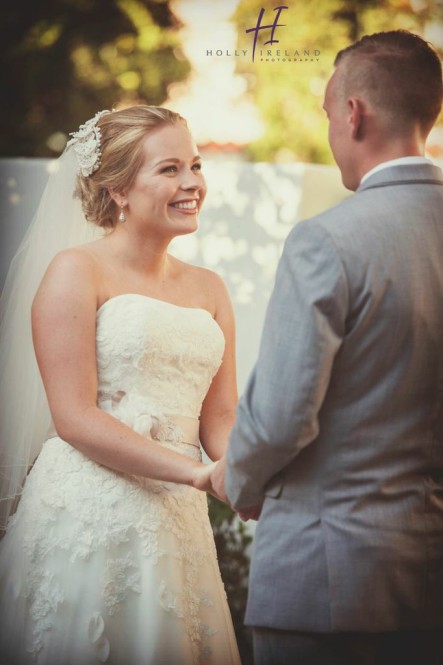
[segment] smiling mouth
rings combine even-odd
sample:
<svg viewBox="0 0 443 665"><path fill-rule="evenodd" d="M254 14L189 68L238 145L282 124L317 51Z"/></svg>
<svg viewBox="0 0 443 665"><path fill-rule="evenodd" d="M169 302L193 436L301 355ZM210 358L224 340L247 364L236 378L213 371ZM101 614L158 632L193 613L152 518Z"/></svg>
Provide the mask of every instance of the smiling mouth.
<svg viewBox="0 0 443 665"><path fill-rule="evenodd" d="M188 211L192 211L193 212L197 211L198 206L197 204L197 200L193 199L195 200L177 202L175 203L171 203L170 206L180 210Z"/></svg>

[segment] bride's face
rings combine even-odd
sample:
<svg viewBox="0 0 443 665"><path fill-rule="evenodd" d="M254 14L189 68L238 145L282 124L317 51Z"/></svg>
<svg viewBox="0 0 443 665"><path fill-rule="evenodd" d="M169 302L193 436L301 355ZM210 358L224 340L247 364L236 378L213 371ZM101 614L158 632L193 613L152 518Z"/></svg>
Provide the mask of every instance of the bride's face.
<svg viewBox="0 0 443 665"><path fill-rule="evenodd" d="M189 131L182 122L172 125L168 125L157 130L146 138L143 146L144 160L131 187L126 192L126 205L125 209L128 225L136 225L138 229L168 237L190 233L198 228L198 214L203 202L206 192L205 180L201 170L201 159L198 154L196 146Z"/></svg>

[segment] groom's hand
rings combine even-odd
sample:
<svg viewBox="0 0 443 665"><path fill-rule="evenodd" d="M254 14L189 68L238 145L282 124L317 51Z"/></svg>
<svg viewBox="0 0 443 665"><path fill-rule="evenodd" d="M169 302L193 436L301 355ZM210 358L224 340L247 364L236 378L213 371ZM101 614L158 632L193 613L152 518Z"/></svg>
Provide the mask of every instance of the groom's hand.
<svg viewBox="0 0 443 665"><path fill-rule="evenodd" d="M251 519L254 520L258 520L260 516L262 510L263 504L238 511L239 517L245 522Z"/></svg>
<svg viewBox="0 0 443 665"><path fill-rule="evenodd" d="M210 478L214 494L221 500L230 505L229 501L226 494L225 487L226 458L224 455L219 461L217 465L211 474ZM248 521L249 519L258 520L260 516L262 508L262 504L252 507L239 511L238 510L239 517L244 521Z"/></svg>
<svg viewBox="0 0 443 665"><path fill-rule="evenodd" d="M212 486L214 492L220 500L225 502L229 504L229 503L224 486L225 482L226 458L224 455L219 461L215 468L212 472L210 478Z"/></svg>

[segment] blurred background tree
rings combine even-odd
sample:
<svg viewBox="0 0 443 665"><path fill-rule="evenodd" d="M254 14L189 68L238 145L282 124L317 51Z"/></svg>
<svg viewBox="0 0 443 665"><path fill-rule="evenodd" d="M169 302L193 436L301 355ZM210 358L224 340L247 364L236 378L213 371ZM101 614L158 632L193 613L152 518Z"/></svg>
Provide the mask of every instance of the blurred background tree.
<svg viewBox="0 0 443 665"><path fill-rule="evenodd" d="M262 47L263 43L270 38L270 30L262 32L257 48L299 50L302 56L304 49L321 51L318 62L262 62L257 56L254 63L248 58L237 58L237 71L247 77L249 94L261 113L266 128L262 137L247 147L247 157L257 161L297 161L315 163L333 163L327 140L327 125L322 105L325 86L331 74L336 53L365 34L386 30L407 29L440 46L439 56L443 56L443 0L321 0L317 2L277 2L273 0L240 0L234 17L238 30L238 48L252 48L252 37L245 35L245 28L255 27L261 7L266 8L263 24L272 23L275 16L274 7L285 4L290 7L281 13L279 22L287 25L277 29L275 36L281 43Z"/></svg>
<svg viewBox="0 0 443 665"><path fill-rule="evenodd" d="M4 57L0 78L4 101L0 110L2 129L0 152L1 156L57 156L64 147L68 131L76 128L99 109L112 107L115 103L128 104L142 100L150 104L168 104L168 92L180 81L188 84L193 66L187 59L181 47L187 36L179 19L185 6L193 8L192 21L201 20L187 54L195 52L203 38L215 32L221 3L216 0L41 0L31 3L26 0L16 0L3 8L0 30ZM299 161L315 163L333 163L327 143L327 127L322 105L324 89L337 52L365 33L402 28L418 33L443 48L443 0L319 0L315 2L288 1L279 21L286 25L276 31L280 44L271 44L271 48L320 50L319 62L252 62L250 57L224 58L236 66L237 81L224 80L220 84L225 93L238 88L239 75L246 80L247 89L239 101L251 100L263 121L263 134L259 139L237 145L242 158L259 161ZM239 0L232 18L237 34L238 48L252 48L252 38L244 30L255 26L261 7L265 8L267 21L273 19L276 0ZM211 115L210 85L200 91L196 104L205 116ZM216 62L204 58L211 69L205 70L209 80L219 73ZM199 122L190 118L198 139ZM269 30L260 42L269 40ZM229 7L235 6L235 0L230 0Z"/></svg>
<svg viewBox="0 0 443 665"><path fill-rule="evenodd" d="M143 99L150 104L160 104L166 100L169 83L187 78L191 67L181 52L178 34L179 23L171 12L168 0L41 0L31 3L27 0L15 0L4 7L0 30L3 53L3 62L0 81L4 100L0 108L1 140L1 156L53 156L60 153L66 141L66 130L75 129L99 109L110 108L117 102L125 104Z"/></svg>
<svg viewBox="0 0 443 665"><path fill-rule="evenodd" d="M252 541L252 536L245 523L241 522L237 515L225 504L208 495L209 514L213 530L219 565L227 596L241 658L243 665L252 665L252 633L243 623L247 597L249 566L249 552Z"/></svg>

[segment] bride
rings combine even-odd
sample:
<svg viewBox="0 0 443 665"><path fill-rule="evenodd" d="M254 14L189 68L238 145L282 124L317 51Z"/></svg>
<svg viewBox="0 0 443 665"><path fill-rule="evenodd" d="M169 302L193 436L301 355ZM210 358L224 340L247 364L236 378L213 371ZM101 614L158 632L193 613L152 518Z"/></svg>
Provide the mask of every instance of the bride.
<svg viewBox="0 0 443 665"><path fill-rule="evenodd" d="M167 253L173 237L195 232L206 189L199 156L184 119L164 108L139 106L113 112L102 111L75 132L50 179L36 218L16 258L3 295L1 368L3 513L13 512L14 496L21 494L16 512L10 518L0 548L0 660L10 665L91 665L102 661L112 665L228 665L240 662L209 523L205 491L211 490L209 475L215 464L202 465L200 443L212 461L222 457L235 414L236 394L233 311L224 283L213 272L183 263ZM32 299L32 337L47 401L26 355L27 310ZM85 217L102 233L89 242L70 247L87 229ZM37 291L34 282L46 269Z"/></svg>

